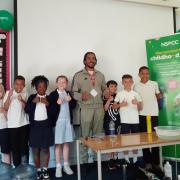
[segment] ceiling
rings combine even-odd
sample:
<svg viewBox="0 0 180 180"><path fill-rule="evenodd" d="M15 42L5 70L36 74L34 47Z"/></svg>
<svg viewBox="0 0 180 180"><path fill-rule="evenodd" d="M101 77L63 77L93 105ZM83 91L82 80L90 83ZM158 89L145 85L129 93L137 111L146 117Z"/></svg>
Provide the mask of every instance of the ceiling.
<svg viewBox="0 0 180 180"><path fill-rule="evenodd" d="M124 0L122 1L126 1L138 3L150 4L155 5L165 6L172 7L177 7L177 14L179 14L180 16L180 0Z"/></svg>

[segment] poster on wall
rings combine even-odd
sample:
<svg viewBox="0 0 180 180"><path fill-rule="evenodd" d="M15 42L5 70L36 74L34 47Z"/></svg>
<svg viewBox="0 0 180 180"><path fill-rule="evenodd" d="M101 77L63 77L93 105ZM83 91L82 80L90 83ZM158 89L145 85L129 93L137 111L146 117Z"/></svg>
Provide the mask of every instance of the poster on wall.
<svg viewBox="0 0 180 180"><path fill-rule="evenodd" d="M7 31L0 30L0 83L2 83L4 85L5 89L9 89L10 87L10 33L11 32Z"/></svg>
<svg viewBox="0 0 180 180"><path fill-rule="evenodd" d="M147 57L148 65L150 73L150 79L157 81L161 92L163 96L159 103L159 125L165 125L180 126L180 33L172 35L169 36L146 40L146 45ZM168 157L176 157L180 158L180 145L178 145L175 150L175 146L170 146L163 148L163 156Z"/></svg>

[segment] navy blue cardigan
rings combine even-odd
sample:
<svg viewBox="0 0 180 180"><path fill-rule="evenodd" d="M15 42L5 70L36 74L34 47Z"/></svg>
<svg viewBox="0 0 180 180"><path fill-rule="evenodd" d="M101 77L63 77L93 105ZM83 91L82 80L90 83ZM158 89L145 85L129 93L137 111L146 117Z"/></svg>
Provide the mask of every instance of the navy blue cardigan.
<svg viewBox="0 0 180 180"><path fill-rule="evenodd" d="M59 97L59 95L57 91L57 89L53 91L52 91L49 96L49 97L51 104L51 108L53 122L55 125L58 118L60 111L61 105L57 104L57 101ZM71 121L71 125L73 122L73 114L72 109L75 108L76 104L76 100L74 99L73 98L70 94L70 92L66 90L66 93L70 95L72 99L71 100L70 102L69 100L69 108Z"/></svg>
<svg viewBox="0 0 180 180"><path fill-rule="evenodd" d="M36 103L33 102L33 100L37 95L38 94L34 94L30 95L28 99L25 107L25 111L29 116L30 126L33 126L35 121L34 119L35 113ZM46 96L47 100L48 100L49 104L47 107L46 105L48 121L48 125L52 127L55 126L54 122L52 120L52 109L50 101L48 96Z"/></svg>

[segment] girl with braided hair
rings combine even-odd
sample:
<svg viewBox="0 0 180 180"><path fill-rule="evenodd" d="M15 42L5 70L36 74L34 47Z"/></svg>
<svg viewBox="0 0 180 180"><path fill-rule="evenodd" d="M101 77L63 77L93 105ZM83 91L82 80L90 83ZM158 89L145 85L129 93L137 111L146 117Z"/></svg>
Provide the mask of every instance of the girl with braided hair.
<svg viewBox="0 0 180 180"><path fill-rule="evenodd" d="M49 147L53 145L54 145L53 129L53 125L51 119L51 111L50 102L48 96L46 95L46 91L49 83L48 79L44 76L39 75L33 78L31 84L36 90L37 92L36 94L32 94L28 99L25 109L26 113L28 113L29 117L30 125L30 131L29 144L32 149L35 165L37 169L37 179L49 179L49 175L48 170L47 171L50 156ZM41 160L40 155L42 151L43 153L43 159L44 165L41 169L41 163L40 165Z"/></svg>

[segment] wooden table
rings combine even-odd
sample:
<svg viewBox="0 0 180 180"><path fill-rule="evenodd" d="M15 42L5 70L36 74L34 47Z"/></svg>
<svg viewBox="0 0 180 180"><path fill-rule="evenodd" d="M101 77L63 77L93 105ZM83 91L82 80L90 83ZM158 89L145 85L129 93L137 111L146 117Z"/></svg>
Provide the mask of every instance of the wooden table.
<svg viewBox="0 0 180 180"><path fill-rule="evenodd" d="M80 163L80 143L81 143L92 149L93 151L97 153L98 174L98 180L102 180L102 175L101 158L101 154L115 152L123 151L127 150L138 149L149 148L156 147L160 147L160 164L162 168L162 146L173 145L180 144L180 138L176 139L162 139L157 136L155 132L149 133L144 132L142 133L126 134L114 136L107 136L92 138L82 138L76 141L77 149L77 162L78 180L81 180Z"/></svg>

